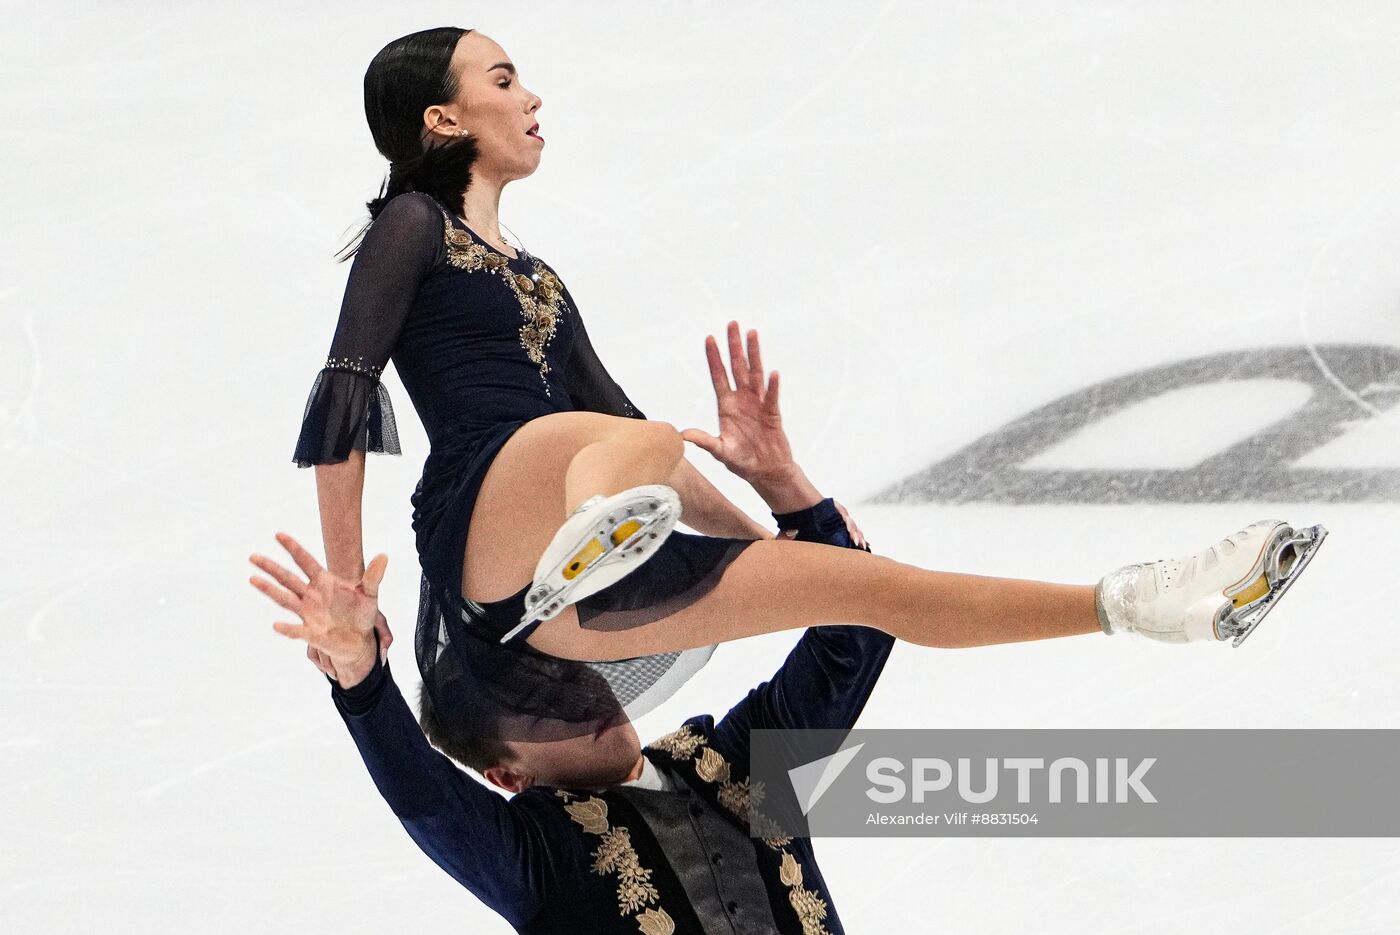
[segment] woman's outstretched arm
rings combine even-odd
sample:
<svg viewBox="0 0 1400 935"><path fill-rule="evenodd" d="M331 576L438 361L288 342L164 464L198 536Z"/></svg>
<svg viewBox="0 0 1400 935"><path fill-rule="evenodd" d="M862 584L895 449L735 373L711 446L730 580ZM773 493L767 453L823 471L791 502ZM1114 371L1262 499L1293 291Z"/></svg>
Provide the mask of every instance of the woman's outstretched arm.
<svg viewBox="0 0 1400 935"><path fill-rule="evenodd" d="M331 572L354 580L364 573L361 514L366 452L400 454L390 397L379 379L390 359L419 288L438 258L442 236L442 214L429 196L411 192L392 199L371 224L351 266L329 353L308 397L293 458L299 467L315 466L317 493L327 562Z"/></svg>
<svg viewBox="0 0 1400 935"><path fill-rule="evenodd" d="M344 462L333 464L319 464L315 466L316 487L324 547L328 568L334 575L357 581L365 572L362 538L362 497L365 472L365 451L352 450Z"/></svg>

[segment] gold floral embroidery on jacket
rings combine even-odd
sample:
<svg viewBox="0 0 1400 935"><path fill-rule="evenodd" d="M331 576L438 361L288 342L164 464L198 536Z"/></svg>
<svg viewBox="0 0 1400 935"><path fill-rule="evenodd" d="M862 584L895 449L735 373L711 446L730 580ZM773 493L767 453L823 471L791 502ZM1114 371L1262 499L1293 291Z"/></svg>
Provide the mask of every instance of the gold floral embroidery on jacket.
<svg viewBox="0 0 1400 935"><path fill-rule="evenodd" d="M671 935L675 928L673 920L662 907L646 908L659 900L659 892L651 881L652 871L641 866L627 827L610 825L606 801L594 796L575 802L576 796L564 790L555 790L555 794L566 802L565 807L571 818L587 832L600 836L600 844L593 852L593 871L601 875L616 874L618 878L618 900L620 915L636 914L641 935Z"/></svg>
<svg viewBox="0 0 1400 935"><path fill-rule="evenodd" d="M756 806L761 799L761 795L755 795L753 786L747 778L738 782L726 781L719 789L717 795L718 800L722 806L736 816L743 815L748 815L751 805Z"/></svg>
<svg viewBox="0 0 1400 935"><path fill-rule="evenodd" d="M707 745L706 739L688 724L648 745L666 752L680 762L694 760L696 773L703 781L720 784L716 794L719 803L741 821L750 822L768 847L780 855L779 879L789 889L788 899L802 927L803 935L830 935L823 922L827 914L827 905L815 892L804 887L802 868L796 857L785 847L793 841L773 820L756 810L763 797L762 783L731 779L730 765L720 752Z"/></svg>
<svg viewBox="0 0 1400 935"><path fill-rule="evenodd" d="M637 922L642 935L673 935L675 928L675 924L669 915L663 910L644 909L637 917Z"/></svg>
<svg viewBox="0 0 1400 935"><path fill-rule="evenodd" d="M445 224L444 237L448 262L455 267L470 272L484 271L499 274L515 296L525 320L519 331L520 342L529 359L538 366L546 394L551 395L545 375L551 370L544 351L556 332L557 320L564 310L562 282L536 258L529 257L536 273L533 277L515 272L509 268L506 257L473 240L469 232L455 226L447 212L443 211Z"/></svg>
<svg viewBox="0 0 1400 935"><path fill-rule="evenodd" d="M825 902L818 897L814 891L803 888L799 883L789 890L789 900L803 928L803 935L830 935L822 921L826 918L827 908Z"/></svg>
<svg viewBox="0 0 1400 935"><path fill-rule="evenodd" d="M619 910L621 914L635 913L659 899L659 892L651 881L652 869L640 867L638 856L630 841L630 833L626 827L611 828L602 835L600 845L595 851L594 872L601 874L616 873L619 879L618 888Z"/></svg>
<svg viewBox="0 0 1400 935"><path fill-rule="evenodd" d="M689 725L685 725L680 728L652 742L648 746L669 753L674 759L682 761L690 759L694 754L695 750L705 742L703 736L694 732Z"/></svg>
<svg viewBox="0 0 1400 935"><path fill-rule="evenodd" d="M706 746L701 751L696 763L696 771L702 780L713 783L718 782L728 784L730 779L729 764L725 761L724 757L711 747Z"/></svg>
<svg viewBox="0 0 1400 935"><path fill-rule="evenodd" d="M587 800L566 805L566 810L574 821L582 826L586 831L596 834L604 834L609 828L606 803L596 798L591 798Z"/></svg>

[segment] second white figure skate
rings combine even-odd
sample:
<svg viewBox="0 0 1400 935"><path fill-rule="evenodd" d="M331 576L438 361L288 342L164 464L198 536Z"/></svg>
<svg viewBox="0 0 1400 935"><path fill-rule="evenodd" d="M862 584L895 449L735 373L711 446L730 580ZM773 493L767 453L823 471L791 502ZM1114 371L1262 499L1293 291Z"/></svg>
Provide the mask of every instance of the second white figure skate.
<svg viewBox="0 0 1400 935"><path fill-rule="evenodd" d="M1321 525L1296 529L1281 520L1258 521L1201 552L1186 557L1125 566L1102 579L1095 591L1101 626L1107 633L1134 632L1162 642L1180 643L1200 640L1231 640L1237 648L1264 618L1311 560L1328 532Z"/></svg>
<svg viewBox="0 0 1400 935"><path fill-rule="evenodd" d="M607 497L597 495L581 503L565 521L541 557L525 600L526 611L520 622L499 640L504 644L534 622L548 620L558 615L565 607L618 581L655 553L674 528L681 515L681 502L674 489L666 485L641 485Z"/></svg>

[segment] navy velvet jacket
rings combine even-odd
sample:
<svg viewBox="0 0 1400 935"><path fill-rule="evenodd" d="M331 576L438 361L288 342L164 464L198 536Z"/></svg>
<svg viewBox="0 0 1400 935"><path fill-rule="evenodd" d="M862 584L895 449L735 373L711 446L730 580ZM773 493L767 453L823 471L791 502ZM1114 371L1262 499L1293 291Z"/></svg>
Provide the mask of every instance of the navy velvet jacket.
<svg viewBox="0 0 1400 935"><path fill-rule="evenodd" d="M647 745L642 752L660 769L685 782L676 792L641 792L690 799L674 810L678 822L694 821L699 834L704 822L729 821L742 828L754 861L732 861L728 873L759 874L771 914L725 897L699 905L686 892L695 893L699 856L661 842L680 840L673 829L653 828L637 805L634 787L619 786L601 792L534 786L508 799L487 788L430 745L384 663L348 691L332 682L332 697L381 794L414 841L439 866L522 933L626 932L630 935L709 935L717 931L840 935L843 931L807 838L748 838L749 736L750 729L849 729L854 725L892 649L894 637L861 625L808 628L772 679L755 687L717 723L709 714L690 718L677 730ZM797 539L853 548L841 517L828 498L808 510L775 516L781 529L798 529ZM706 862L702 878L723 889L719 870ZM655 805L645 811L656 821Z"/></svg>

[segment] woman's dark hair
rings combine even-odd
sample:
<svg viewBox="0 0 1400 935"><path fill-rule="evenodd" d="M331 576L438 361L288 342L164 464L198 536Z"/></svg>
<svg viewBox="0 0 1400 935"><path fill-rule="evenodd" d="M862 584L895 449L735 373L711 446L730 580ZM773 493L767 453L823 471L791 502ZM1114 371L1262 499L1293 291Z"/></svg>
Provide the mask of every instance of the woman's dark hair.
<svg viewBox="0 0 1400 935"><path fill-rule="evenodd" d="M451 730L448 723L438 717L430 698L430 693L422 689L420 682L419 703L420 710L419 723L428 740L450 757L481 774L488 768L501 765L509 759L512 752L505 742L498 739Z"/></svg>
<svg viewBox="0 0 1400 935"><path fill-rule="evenodd" d="M460 89L450 64L457 42L471 29L440 27L409 34L389 42L373 58L364 76L364 104L367 121L377 149L389 162L389 171L377 197L366 203L370 219L341 253L340 262L354 255L361 238L390 199L405 192L424 192L460 209L462 194L470 182L471 168L479 154L474 137L456 138L434 143L423 124L423 112L428 106L452 101Z"/></svg>

